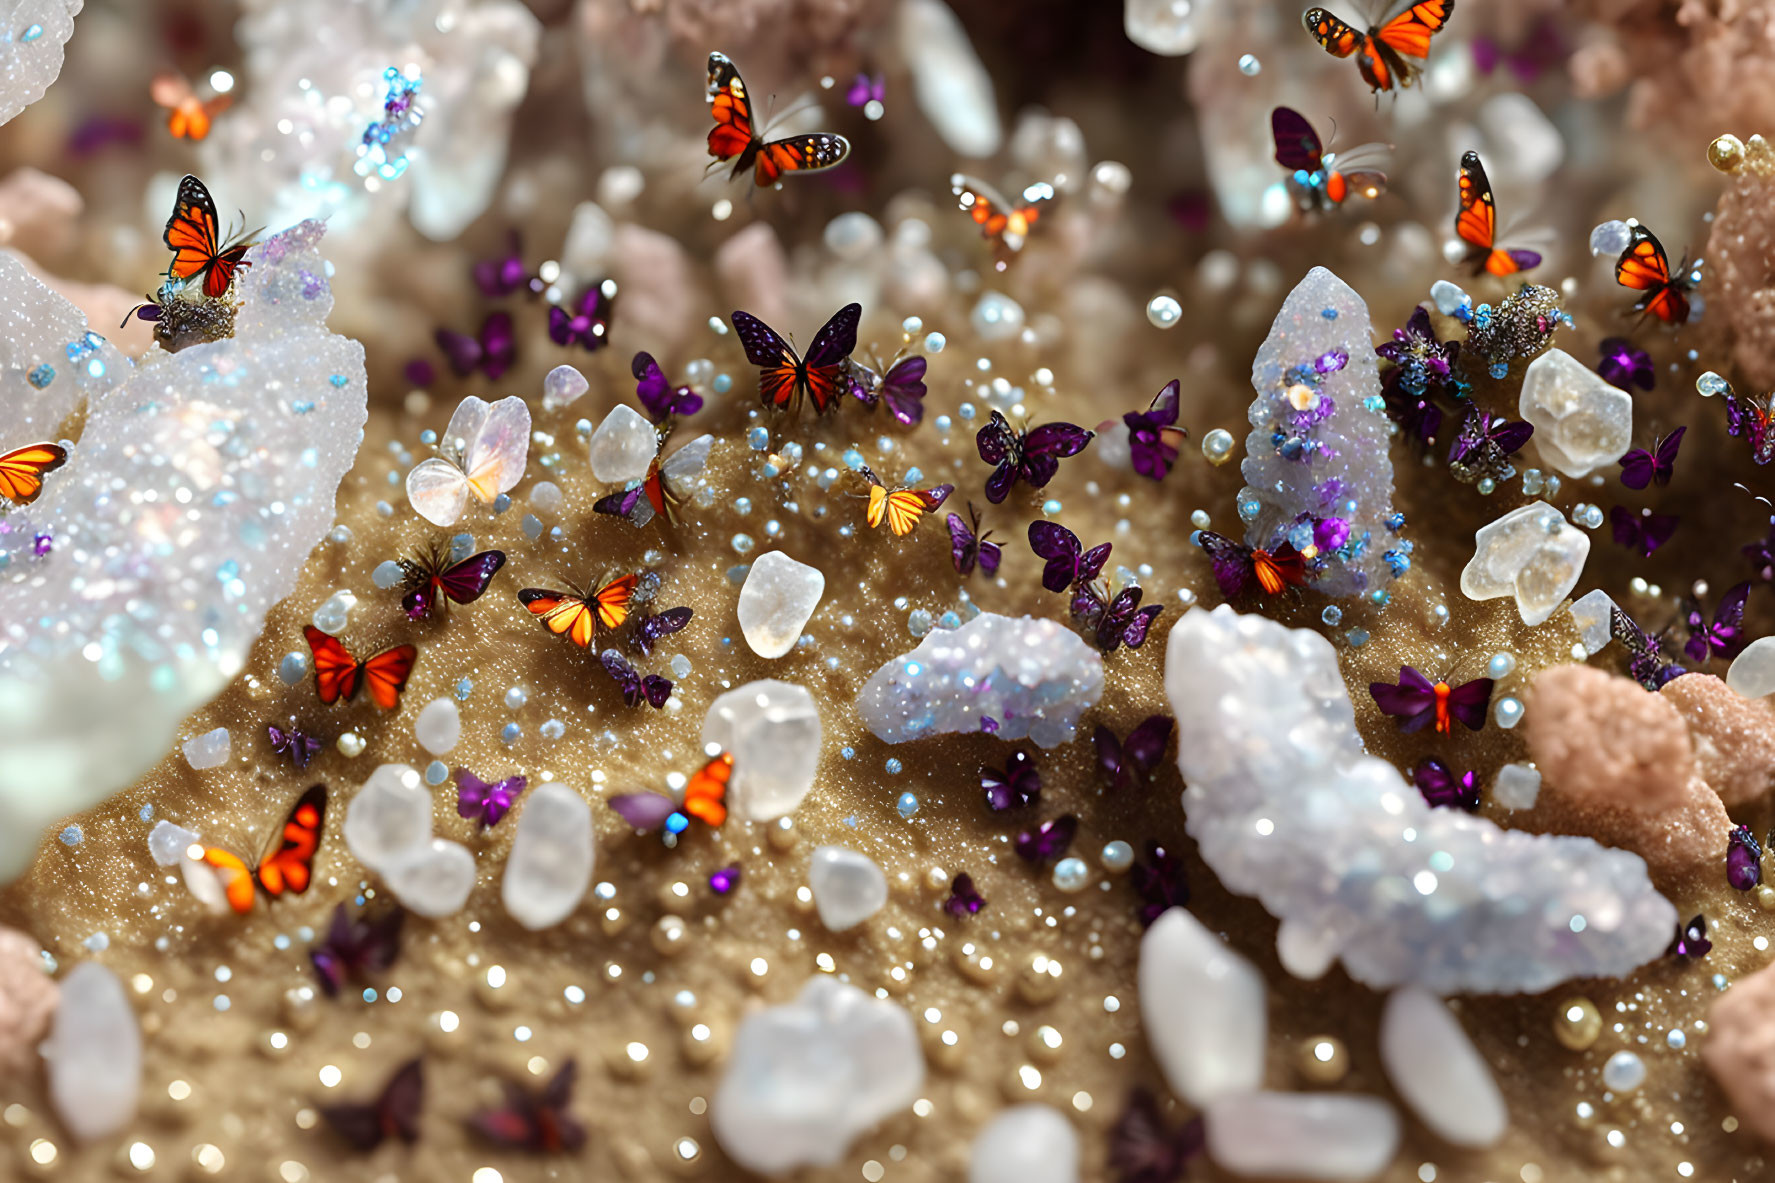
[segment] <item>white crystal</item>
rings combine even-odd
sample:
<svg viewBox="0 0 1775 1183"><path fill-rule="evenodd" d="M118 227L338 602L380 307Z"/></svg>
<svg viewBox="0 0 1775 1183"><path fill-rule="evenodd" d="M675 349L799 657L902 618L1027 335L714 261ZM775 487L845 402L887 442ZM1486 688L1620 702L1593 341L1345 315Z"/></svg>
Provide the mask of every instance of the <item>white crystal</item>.
<svg viewBox="0 0 1775 1183"><path fill-rule="evenodd" d="M823 231L822 239L827 249L838 258L853 262L865 259L880 247L885 235L879 222L869 214L861 211L849 211L840 214L827 223Z"/></svg>
<svg viewBox="0 0 1775 1183"><path fill-rule="evenodd" d="M186 740L182 746L183 753L190 767L195 770L204 770L221 766L228 761L231 750L231 737L228 727L219 727Z"/></svg>
<svg viewBox="0 0 1775 1183"><path fill-rule="evenodd" d="M1546 621L1574 588L1581 574L1591 546L1588 533L1568 523L1560 512L1543 500L1507 512L1475 533L1475 555L1462 571L1460 588L1473 601L1513 596L1524 624L1533 627Z"/></svg>
<svg viewBox="0 0 1775 1183"><path fill-rule="evenodd" d="M1046 1104L1023 1104L1002 1110L976 1135L971 1148L968 1183L1078 1183L1080 1150L1078 1136L1070 1121L1058 1110Z"/></svg>
<svg viewBox="0 0 1775 1183"><path fill-rule="evenodd" d="M1393 1107L1379 1098L1357 1094L1254 1092L1227 1096L1209 1105L1205 1114L1206 1151L1215 1164L1234 1174L1250 1177L1319 1180L1353 1183L1378 1176L1392 1161L1400 1141L1400 1125Z"/></svg>
<svg viewBox="0 0 1775 1183"><path fill-rule="evenodd" d="M0 44L0 124L4 124L40 98L61 73L64 57L64 47L74 32L74 18L83 8L84 0L15 0L4 8L4 40Z"/></svg>
<svg viewBox="0 0 1775 1183"><path fill-rule="evenodd" d="M1601 256L1613 259L1618 258L1631 243L1632 231L1625 221L1618 220L1610 220L1599 224L1593 228L1589 238L1589 245L1593 256Z"/></svg>
<svg viewBox="0 0 1775 1183"><path fill-rule="evenodd" d="M1521 810L1532 809L1537 801L1542 778L1538 770L1529 765L1518 763L1508 763L1499 769L1492 787L1491 798L1494 803L1508 810Z"/></svg>
<svg viewBox="0 0 1775 1183"><path fill-rule="evenodd" d="M998 151L1004 136L991 79L956 15L940 0L903 0L898 9L898 34L902 55L912 72L913 92L918 106L950 150L965 157L990 157Z"/></svg>
<svg viewBox="0 0 1775 1183"><path fill-rule="evenodd" d="M1491 1071L1460 1024L1441 999L1414 985L1392 991L1383 1007L1379 1039L1381 1058L1391 1084L1419 1119L1444 1140L1462 1147L1488 1147L1503 1137L1509 1120L1504 1100Z"/></svg>
<svg viewBox="0 0 1775 1183"><path fill-rule="evenodd" d="M771 551L762 555L751 564L738 598L737 615L745 641L758 656L769 659L782 657L791 651L820 600L825 586L825 576L819 568L798 561L781 551Z"/></svg>
<svg viewBox="0 0 1775 1183"><path fill-rule="evenodd" d="M783 1173L800 1166L833 1166L841 1160L856 1137L913 1102L925 1079L925 1065L913 1021L904 1008L823 974L809 979L793 1002L752 1012L738 1026L726 1070L710 1105L711 1128L722 1149L744 1169L765 1174Z"/></svg>
<svg viewBox="0 0 1775 1183"><path fill-rule="evenodd" d="M96 962L81 962L60 979L60 997L50 1035L41 1050L46 1063L50 1097L62 1125L80 1142L91 1142L119 1132L135 1118L141 1088L143 1049L138 1022L122 983L110 969Z"/></svg>
<svg viewBox="0 0 1775 1183"><path fill-rule="evenodd" d="M589 885L596 857L590 806L577 792L559 781L539 785L522 804L500 887L505 908L521 925L534 931L557 925L575 910Z"/></svg>
<svg viewBox="0 0 1775 1183"><path fill-rule="evenodd" d="M1617 977L1661 956L1676 925L1676 909L1652 888L1641 857L1585 838L1511 831L1460 811L1430 808L1392 764L1364 753L1336 650L1326 637L1225 607L1189 610L1170 631L1166 652L1166 691L1179 726L1178 765L1183 774L1186 825L1204 860L1230 890L1256 896L1292 932L1321 933L1354 980L1378 988L1413 983L1437 993L1539 992L1574 977Z"/></svg>
<svg viewBox="0 0 1775 1183"><path fill-rule="evenodd" d="M1575 600L1570 609L1574 625L1579 629L1581 641L1588 655L1595 655L1608 645L1612 639L1611 626L1612 613L1616 605L1606 592L1596 589Z"/></svg>
<svg viewBox="0 0 1775 1183"><path fill-rule="evenodd" d="M1164 56L1182 56L1195 50L1200 40L1199 24L1203 12L1216 0L1124 0L1124 30L1129 39L1144 50Z"/></svg>
<svg viewBox="0 0 1775 1183"><path fill-rule="evenodd" d="M551 410L569 405L585 394L589 387L587 379L576 367L563 364L552 369L544 379L544 407Z"/></svg>
<svg viewBox="0 0 1775 1183"><path fill-rule="evenodd" d="M880 866L862 852L836 845L823 845L813 850L809 873L809 884L820 918L827 929L836 932L853 928L878 912L888 901L888 887L886 877Z"/></svg>
<svg viewBox="0 0 1775 1183"><path fill-rule="evenodd" d="M417 771L405 764L385 764L378 767L350 801L341 832L350 851L368 869L382 873L404 857L422 847L432 837L432 797Z"/></svg>
<svg viewBox="0 0 1775 1183"><path fill-rule="evenodd" d="M1453 316L1462 308L1470 304L1471 300L1467 293L1457 285L1445 280L1438 280L1432 286L1430 294L1433 302L1440 313L1446 316Z"/></svg>
<svg viewBox="0 0 1775 1183"><path fill-rule="evenodd" d="M1198 1108L1224 1095L1257 1089L1262 1083L1267 1020L1265 984L1259 971L1182 907L1168 909L1147 929L1140 946L1138 986L1142 1023L1151 1049L1173 1093Z"/></svg>
<svg viewBox="0 0 1775 1183"><path fill-rule="evenodd" d="M1294 977L1304 981L1318 980L1336 963L1338 949L1336 933L1284 917L1279 925L1276 940L1278 959L1283 968Z"/></svg>
<svg viewBox="0 0 1775 1183"><path fill-rule="evenodd" d="M642 480L658 452L659 438L653 423L627 404L620 404L611 410L590 438L590 461L593 474L600 482L619 484Z"/></svg>
<svg viewBox="0 0 1775 1183"><path fill-rule="evenodd" d="M1519 401L1519 414L1536 429L1532 441L1547 464L1570 476L1582 478L1597 468L1614 463L1632 446L1632 396L1604 381L1598 374L1562 350L1553 347L1529 364L1525 373Z"/></svg>
<svg viewBox="0 0 1775 1183"><path fill-rule="evenodd" d="M415 719L414 732L416 740L428 752L434 755L441 755L453 749L460 739L461 721L459 709L454 699L448 696L441 696L426 704Z"/></svg>
<svg viewBox="0 0 1775 1183"><path fill-rule="evenodd" d="M379 870L385 884L408 910L430 918L450 916L461 910L476 882L475 856L461 844L434 837L417 849L407 849Z"/></svg>
<svg viewBox="0 0 1775 1183"><path fill-rule="evenodd" d="M856 698L857 714L876 736L889 744L951 732L973 733L983 729L983 720L993 720L1000 740L1030 739L1044 749L1073 740L1079 716L1101 698L1104 674L1101 654L1063 624L1051 619L982 613L956 629L933 630L912 650L883 664L867 681Z"/></svg>
<svg viewBox="0 0 1775 1183"><path fill-rule="evenodd" d="M199 835L192 831L165 820L156 823L149 833L148 842L151 857L159 866L173 866L181 862L189 848L200 841Z"/></svg>
<svg viewBox="0 0 1775 1183"><path fill-rule="evenodd" d="M756 822L773 820L794 810L811 789L819 761L822 731L818 710L810 693L802 686L766 678L749 683L716 697L705 718L701 736L704 747L713 744L734 757L733 773L728 788L727 805L737 815Z"/></svg>
<svg viewBox="0 0 1775 1183"><path fill-rule="evenodd" d="M1775 636L1765 636L1753 641L1734 659L1727 672L1726 681L1729 687L1745 698L1758 699L1775 693Z"/></svg>
<svg viewBox="0 0 1775 1183"><path fill-rule="evenodd" d="M334 636L344 633L349 624L349 614L358 602L355 594L348 589L340 589L335 591L315 609L311 621L315 628Z"/></svg>

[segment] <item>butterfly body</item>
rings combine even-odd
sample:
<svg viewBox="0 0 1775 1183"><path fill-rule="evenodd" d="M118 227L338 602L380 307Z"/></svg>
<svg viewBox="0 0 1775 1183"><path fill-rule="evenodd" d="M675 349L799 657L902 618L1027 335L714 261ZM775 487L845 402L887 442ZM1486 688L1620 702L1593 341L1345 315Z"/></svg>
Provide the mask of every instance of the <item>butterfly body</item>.
<svg viewBox="0 0 1775 1183"><path fill-rule="evenodd" d="M1673 274L1663 247L1656 237L1643 225L1633 225L1630 244L1618 259L1615 268L1616 281L1622 286L1644 292L1634 306L1635 312L1651 315L1666 324L1679 326L1687 323L1691 309L1689 294L1694 284L1687 259Z"/></svg>
<svg viewBox="0 0 1775 1183"><path fill-rule="evenodd" d="M657 517L675 525L678 520L676 510L690 494L692 481L705 469L714 441L713 435L705 434L694 439L663 460L655 457L641 483L602 497L592 506L595 512L626 518L638 528L644 527Z"/></svg>
<svg viewBox="0 0 1775 1183"><path fill-rule="evenodd" d="M581 648L587 648L598 634L619 628L628 617L641 577L639 573L632 573L612 580L588 595L530 588L519 591L519 601L553 633L565 636Z"/></svg>
<svg viewBox="0 0 1775 1183"><path fill-rule="evenodd" d="M44 442L27 445L0 455L0 497L15 505L28 505L36 500L43 488L43 475L61 468L68 459L68 452L58 444Z"/></svg>
<svg viewBox="0 0 1775 1183"><path fill-rule="evenodd" d="M1428 55L1432 36L1445 26L1454 9L1454 0L1419 0L1391 18L1362 32L1321 7L1309 8L1301 18L1306 29L1328 53L1340 58L1355 57L1360 74L1376 94L1411 87L1423 70L1421 63Z"/></svg>
<svg viewBox="0 0 1775 1183"><path fill-rule="evenodd" d="M1458 721L1475 732L1483 728L1494 683L1490 678L1475 679L1454 688L1444 678L1433 682L1411 666L1401 666L1398 684L1370 683L1371 694L1383 713L1401 719L1400 731L1411 733L1433 724L1436 733L1446 735L1452 733L1452 723Z"/></svg>
<svg viewBox="0 0 1775 1183"><path fill-rule="evenodd" d="M1287 170L1286 184L1298 207L1305 212L1322 212L1339 206L1353 194L1372 199L1384 191L1386 174L1374 168L1352 167L1343 161L1359 162L1379 154L1382 145L1365 145L1346 155L1326 153L1316 131L1305 117L1291 108L1277 107L1272 111L1271 126L1275 160Z"/></svg>
<svg viewBox="0 0 1775 1183"><path fill-rule="evenodd" d="M760 399L765 406L775 410L797 411L805 400L811 400L817 413L824 414L835 405L848 359L855 349L862 305L853 302L839 309L816 334L804 358L783 338L751 313L733 311L730 320L750 363L760 368Z"/></svg>
<svg viewBox="0 0 1775 1183"><path fill-rule="evenodd" d="M395 710L417 656L417 648L410 644L389 648L360 663L339 640L310 625L304 627L304 635L313 655L318 696L325 705L353 698L362 684L367 684L373 701L383 710Z"/></svg>
<svg viewBox="0 0 1775 1183"><path fill-rule="evenodd" d="M1505 276L1532 269L1541 263L1543 257L1533 250L1505 249L1496 245L1496 210L1491 186L1477 152L1467 151L1462 157L1458 181L1459 209L1456 220L1456 234L1469 247L1464 262L1474 275L1488 273L1497 276Z"/></svg>
<svg viewBox="0 0 1775 1183"><path fill-rule="evenodd" d="M259 890L272 897L306 892L312 877L312 863L322 836L327 792L325 785L317 784L306 790L293 807L281 830L277 846L261 858L256 867L249 867L243 859L225 848L209 846L203 848L201 861L216 872L228 906L237 914L250 913Z"/></svg>
<svg viewBox="0 0 1775 1183"><path fill-rule="evenodd" d="M189 173L180 181L173 211L163 231L163 242L175 255L167 273L170 279L184 283L198 280L205 296L216 300L226 294L238 269L252 265L244 260L245 253L254 244L249 234L223 245L219 220L213 199L201 180Z"/></svg>
<svg viewBox="0 0 1775 1183"><path fill-rule="evenodd" d="M1055 196L1054 188L1044 181L1031 184L1021 190L1016 201L1008 200L994 188L982 180L960 173L951 176L951 187L960 207L981 227L982 236L992 244L995 270L1004 271L1026 245L1031 230Z"/></svg>
<svg viewBox="0 0 1775 1183"><path fill-rule="evenodd" d="M708 57L707 97L715 124L708 136L708 153L718 161L734 161L728 177L735 180L751 169L757 187L771 186L790 173L821 171L841 163L850 153L850 143L842 136L830 133L813 133L769 141L756 129L750 95L734 63L723 53L713 52Z"/></svg>

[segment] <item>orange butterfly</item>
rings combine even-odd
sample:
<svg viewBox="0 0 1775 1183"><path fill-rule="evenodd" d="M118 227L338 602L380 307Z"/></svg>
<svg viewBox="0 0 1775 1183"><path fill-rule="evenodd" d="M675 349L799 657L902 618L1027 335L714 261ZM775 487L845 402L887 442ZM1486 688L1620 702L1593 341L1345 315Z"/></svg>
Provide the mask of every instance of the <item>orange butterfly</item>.
<svg viewBox="0 0 1775 1183"><path fill-rule="evenodd" d="M19 448L0 456L0 496L16 504L30 504L40 495L43 485L42 475L59 468L67 461L67 450L53 443L38 443Z"/></svg>
<svg viewBox="0 0 1775 1183"><path fill-rule="evenodd" d="M411 644L394 647L378 653L361 663L349 653L338 639L311 625L304 628L304 635L313 653L319 698L327 705L339 700L350 700L358 690L361 678L368 683L372 699L383 710L395 710L417 656L417 648Z"/></svg>
<svg viewBox="0 0 1775 1183"><path fill-rule="evenodd" d="M1303 24L1325 50L1340 59L1356 55L1359 72L1374 92L1409 88L1423 69L1421 63L1428 55L1432 36L1445 26L1454 9L1454 0L1419 0L1398 15L1363 33L1322 8L1312 8L1303 13Z"/></svg>
<svg viewBox="0 0 1775 1183"><path fill-rule="evenodd" d="M236 914L244 914L251 911L258 887L271 897L305 893L311 881L313 860L321 840L327 793L325 784L317 784L307 790L292 809L281 831L281 839L276 848L262 857L256 868L251 868L235 853L219 847L203 847L202 861L218 871L228 904Z"/></svg>
<svg viewBox="0 0 1775 1183"><path fill-rule="evenodd" d="M162 240L175 254L167 273L172 279L187 282L201 276L204 296L220 299L228 291L237 268L251 266L242 257L254 243L246 234L224 246L220 245L218 216L212 197L197 176L187 174L180 183L174 210L165 227Z"/></svg>
<svg viewBox="0 0 1775 1183"><path fill-rule="evenodd" d="M232 94L219 94L207 100L200 100L185 77L174 71L163 71L155 76L150 85L150 94L154 102L169 111L167 125L171 136L198 141L205 139L210 132L213 117L228 109L233 100Z"/></svg>
<svg viewBox="0 0 1775 1183"><path fill-rule="evenodd" d="M1642 225L1634 225L1629 246L1618 259L1614 275L1621 286L1647 292L1635 305L1635 311L1651 314L1667 324L1680 325L1687 323L1690 312L1689 289L1695 284L1686 258L1676 273L1672 273L1664 249L1654 235Z"/></svg>
<svg viewBox="0 0 1775 1183"><path fill-rule="evenodd" d="M727 816L725 797L733 769L733 755L724 752L711 758L699 771L692 775L686 785L681 811L713 827L721 827Z"/></svg>
<svg viewBox="0 0 1775 1183"><path fill-rule="evenodd" d="M1456 233L1470 248L1462 264L1472 267L1475 275L1485 271L1500 277L1532 269L1541 263L1542 255L1530 250L1508 250L1495 246L1496 213L1491 187L1476 151L1467 151L1462 157L1458 183L1460 206L1456 222Z"/></svg>
<svg viewBox="0 0 1775 1183"><path fill-rule="evenodd" d="M786 173L819 171L835 166L847 158L851 147L845 137L827 132L798 135L768 142L755 129L747 89L733 62L723 54L713 51L708 58L707 97L716 126L708 134L709 154L721 162L734 159L730 180L752 167L756 186L763 187L775 184Z"/></svg>
<svg viewBox="0 0 1775 1183"><path fill-rule="evenodd" d="M911 533L925 514L939 507L953 491L953 485L945 484L929 490L918 490L901 487L888 490L866 465L859 470L870 485L866 516L869 528L877 528L885 518L892 533L898 538Z"/></svg>
<svg viewBox="0 0 1775 1183"><path fill-rule="evenodd" d="M637 572L614 579L589 595L531 588L518 592L521 603L553 633L566 635L578 646L587 648L598 633L619 628L629 615L641 577Z"/></svg>
<svg viewBox="0 0 1775 1183"><path fill-rule="evenodd" d="M957 197L960 208L969 214L982 229L982 236L992 243L996 270L1004 271L1025 245L1031 228L1055 194L1052 186L1043 181L1025 187L1014 205L986 182L960 173L951 176L952 193Z"/></svg>

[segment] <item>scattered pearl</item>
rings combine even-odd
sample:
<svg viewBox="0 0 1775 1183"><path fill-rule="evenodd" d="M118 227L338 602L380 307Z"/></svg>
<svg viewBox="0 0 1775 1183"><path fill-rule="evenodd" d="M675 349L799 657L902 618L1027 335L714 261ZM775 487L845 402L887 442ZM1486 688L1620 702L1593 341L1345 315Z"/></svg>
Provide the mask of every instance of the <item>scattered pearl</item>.
<svg viewBox="0 0 1775 1183"><path fill-rule="evenodd" d="M1181 319L1183 311L1181 304L1170 294L1160 294L1152 297L1146 307L1146 317L1151 325L1163 330L1175 327Z"/></svg>

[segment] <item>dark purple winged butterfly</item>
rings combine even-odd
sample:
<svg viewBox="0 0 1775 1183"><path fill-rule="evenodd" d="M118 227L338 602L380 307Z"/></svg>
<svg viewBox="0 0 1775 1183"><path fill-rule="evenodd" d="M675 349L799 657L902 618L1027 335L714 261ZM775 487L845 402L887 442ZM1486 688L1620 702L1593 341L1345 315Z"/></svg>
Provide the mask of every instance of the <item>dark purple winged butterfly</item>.
<svg viewBox="0 0 1775 1183"><path fill-rule="evenodd" d="M482 551L455 562L451 561L451 546L447 542L438 542L408 558L397 560L402 573L402 606L411 621L426 619L436 609L441 613L452 602L465 605L472 602L485 592L493 576L504 564L506 557L503 552L495 550Z"/></svg>
<svg viewBox="0 0 1775 1183"><path fill-rule="evenodd" d="M1148 717L1133 728L1122 741L1106 726L1100 724L1092 734L1099 770L1113 790L1124 790L1148 783L1162 763L1174 726L1174 720L1168 715L1158 714Z"/></svg>
<svg viewBox="0 0 1775 1183"><path fill-rule="evenodd" d="M414 1144L419 1137L418 1120L423 1100L422 1060L416 1057L402 1065L393 1075L378 1097L373 1102L316 1106L318 1112L335 1134L355 1149L364 1152L373 1150L391 1137L407 1144Z"/></svg>
<svg viewBox="0 0 1775 1183"><path fill-rule="evenodd" d="M478 829L487 829L497 824L510 810L527 785L527 778L521 775L510 777L494 783L485 782L465 768L456 768L455 774L458 790L458 812L461 817L475 821Z"/></svg>
<svg viewBox="0 0 1775 1183"><path fill-rule="evenodd" d="M474 281L484 295L492 299L505 296L529 285L530 276L521 254L520 239L515 231L508 235L506 252L502 255L476 261L471 269Z"/></svg>
<svg viewBox="0 0 1775 1183"><path fill-rule="evenodd" d="M1684 667L1665 661L1663 654L1664 633L1652 634L1644 630L1620 608L1612 606L1610 616L1610 636L1621 643L1629 655L1629 675L1645 689L1654 692L1670 681L1688 672Z"/></svg>
<svg viewBox="0 0 1775 1183"><path fill-rule="evenodd" d="M1759 465L1766 465L1775 459L1775 398L1767 397L1757 399L1740 395L1728 386L1724 394L1727 413L1727 431L1732 437L1745 436L1749 440L1753 461Z"/></svg>
<svg viewBox="0 0 1775 1183"><path fill-rule="evenodd" d="M631 372L637 382L636 391L637 397L655 424L662 424L679 416L688 416L700 410L705 402L690 386L672 387L658 364L651 355L643 351L635 354L631 364Z"/></svg>
<svg viewBox="0 0 1775 1183"><path fill-rule="evenodd" d="M1095 434L1074 424L1058 422L1015 430L1002 414L996 410L991 413L990 422L976 434L976 448L981 459L995 468L985 483L985 495L993 504L1002 503L1019 479L1034 489L1045 487L1058 471L1059 460L1080 453Z"/></svg>
<svg viewBox="0 0 1775 1183"><path fill-rule="evenodd" d="M926 357L913 355L896 360L883 372L852 359L848 366L851 395L867 406L883 405L895 420L906 426L914 426L922 421L924 414L923 399L928 391L924 379L928 365Z"/></svg>
<svg viewBox="0 0 1775 1183"><path fill-rule="evenodd" d="M995 812L1033 804L1039 799L1041 784L1039 773L1031 756L1021 748L1011 752L1004 769L982 768L980 775L987 805Z"/></svg>
<svg viewBox="0 0 1775 1183"><path fill-rule="evenodd" d="M1611 531L1615 542L1632 550L1638 550L1643 558L1649 556L1669 540L1681 520L1680 516L1649 513L1636 513L1624 506L1616 505L1610 512Z"/></svg>
<svg viewBox="0 0 1775 1183"><path fill-rule="evenodd" d="M1712 942L1706 935L1707 925L1703 914L1698 914L1680 928L1666 954L1690 958L1703 956L1711 950Z"/></svg>
<svg viewBox="0 0 1775 1183"><path fill-rule="evenodd" d="M956 572L964 577L972 573L976 566L988 577L994 576L1000 567L1002 556L1001 547L990 540L991 532L979 533L979 517L970 501L967 521L953 511L946 516L952 545L952 561Z"/></svg>
<svg viewBox="0 0 1775 1183"><path fill-rule="evenodd" d="M484 320L478 335L473 336L448 329L438 329L433 337L445 355L453 371L460 377L466 377L480 370L489 379L496 380L509 370L515 359L516 346L511 315L503 311L494 311Z"/></svg>
<svg viewBox="0 0 1775 1183"><path fill-rule="evenodd" d="M1401 666L1398 684L1374 682L1370 684L1371 694L1382 713L1401 719L1399 730L1409 734L1433 723L1436 733L1447 735L1452 732L1452 721L1458 721L1474 731L1483 729L1494 683L1490 678L1475 679L1454 688L1441 679L1433 683L1413 667Z"/></svg>
<svg viewBox="0 0 1775 1183"><path fill-rule="evenodd" d="M804 359L778 333L747 312L734 311L730 320L750 363L760 368L760 398L764 406L777 410L798 411L804 398L813 401L817 413L822 415L835 407L847 368L846 363L855 349L862 305L851 302L837 311L816 334Z"/></svg>
<svg viewBox="0 0 1775 1183"><path fill-rule="evenodd" d="M1196 544L1209 556L1213 575L1223 595L1229 600L1236 599L1254 585L1267 597L1281 594L1288 586L1303 587L1307 585L1306 559L1289 543L1284 541L1272 551L1248 546L1209 530L1200 530L1195 535Z"/></svg>
<svg viewBox="0 0 1775 1183"><path fill-rule="evenodd" d="M671 609L658 613L652 613L644 608L636 612L632 618L636 621L630 640L633 647L644 656L650 655L655 644L666 636L676 633L686 627L693 615L692 609L686 606Z"/></svg>
<svg viewBox="0 0 1775 1183"><path fill-rule="evenodd" d="M961 872L956 875L952 881L949 894L942 904L943 910L949 915L960 918L977 914L985 904L985 900L977 890L969 873Z"/></svg>
<svg viewBox="0 0 1775 1183"><path fill-rule="evenodd" d="M1031 523L1028 530L1029 542L1035 554L1046 561L1042 578L1043 587L1050 591L1061 592L1076 585L1088 584L1098 576L1112 551L1112 544L1104 543L1087 551L1083 551L1077 536L1065 527L1053 522L1039 520Z"/></svg>
<svg viewBox="0 0 1775 1183"><path fill-rule="evenodd" d="M1682 608L1689 635L1684 647L1684 653L1691 661L1704 662L1714 656L1733 657L1745 646L1743 620L1747 599L1751 586L1748 580L1732 587L1723 594L1710 624L1702 604L1694 596L1684 597Z"/></svg>
<svg viewBox="0 0 1775 1183"><path fill-rule="evenodd" d="M1476 813L1481 803L1476 771L1469 770L1457 777L1445 763L1431 756L1412 769L1413 781L1427 803L1433 807L1453 807Z"/></svg>
<svg viewBox="0 0 1775 1183"><path fill-rule="evenodd" d="M548 335L556 345L570 347L576 344L591 352L595 352L609 344L609 333L616 287L613 281L605 280L600 283L588 286L577 302L566 309L554 304L550 307L548 317Z"/></svg>
<svg viewBox="0 0 1775 1183"><path fill-rule="evenodd" d="M1157 394L1146 412L1125 412L1123 419L1129 431L1130 459L1135 472L1156 481L1162 480L1178 459L1180 441L1188 438L1187 430L1176 426L1180 402L1180 381L1174 378Z"/></svg>
<svg viewBox="0 0 1775 1183"><path fill-rule="evenodd" d="M1143 591L1138 585L1130 584L1116 592L1106 603L1094 585L1086 585L1076 588L1071 605L1072 615L1091 632L1097 648L1105 654L1112 653L1124 644L1131 648L1138 648L1144 643L1154 620L1163 612L1163 605L1156 604L1140 607Z"/></svg>
<svg viewBox="0 0 1775 1183"><path fill-rule="evenodd" d="M1067 814L1040 823L1030 829L1021 831L1013 838L1013 849L1018 856L1028 862L1040 866L1060 858L1070 847L1080 826L1075 815Z"/></svg>
<svg viewBox="0 0 1775 1183"><path fill-rule="evenodd" d="M1145 845L1145 859L1134 863L1129 870L1129 883L1140 901L1137 912L1143 926L1149 926L1169 909L1187 905L1190 895L1184 866L1180 857L1155 841L1148 840Z"/></svg>
<svg viewBox="0 0 1775 1183"><path fill-rule="evenodd" d="M1519 451L1533 435L1534 427L1525 421L1510 421L1500 416L1493 416L1478 407L1472 407L1450 448L1448 463L1452 474L1464 481L1475 482L1483 478L1502 479L1510 468L1509 457Z"/></svg>
<svg viewBox="0 0 1775 1183"><path fill-rule="evenodd" d="M503 1081L506 1099L505 1106L476 1112L469 1120L470 1126L482 1136L499 1145L547 1153L571 1152L582 1147L587 1137L584 1127L567 1113L577 1073L576 1060L569 1058L538 1095L516 1082Z"/></svg>
<svg viewBox="0 0 1775 1183"><path fill-rule="evenodd" d="M1679 426L1674 432L1655 442L1653 449L1633 449L1617 460L1622 470L1620 478L1625 487L1643 489L1653 482L1661 486L1669 484L1686 426Z"/></svg>
<svg viewBox="0 0 1775 1183"><path fill-rule="evenodd" d="M1182 1177L1190 1161L1201 1154L1205 1146L1205 1123L1201 1116L1192 1117L1175 1129L1166 1122L1152 1093L1143 1087L1136 1087L1131 1093L1125 1109L1109 1132L1109 1166L1117 1172L1121 1183L1174 1183Z"/></svg>
<svg viewBox="0 0 1775 1183"><path fill-rule="evenodd" d="M644 700L656 708L663 708L670 696L673 688L672 682L656 674L640 675L630 663L615 649L606 649L599 655L603 666L618 685L625 705L632 707L637 706Z"/></svg>
<svg viewBox="0 0 1775 1183"><path fill-rule="evenodd" d="M310 958L324 994L335 998L348 980L384 972L390 968L398 955L405 912L398 906L352 919L344 903L339 903L334 910L329 927L321 942L310 950Z"/></svg>
<svg viewBox="0 0 1775 1183"><path fill-rule="evenodd" d="M267 724L267 732L274 751L287 756L297 769L305 769L323 745L322 740L299 729L293 724L288 732L273 724Z"/></svg>

